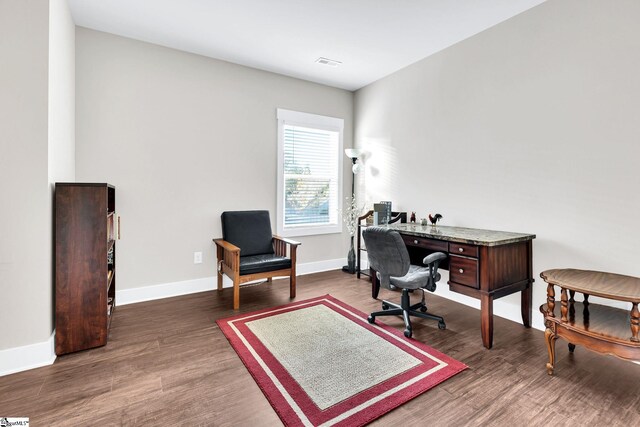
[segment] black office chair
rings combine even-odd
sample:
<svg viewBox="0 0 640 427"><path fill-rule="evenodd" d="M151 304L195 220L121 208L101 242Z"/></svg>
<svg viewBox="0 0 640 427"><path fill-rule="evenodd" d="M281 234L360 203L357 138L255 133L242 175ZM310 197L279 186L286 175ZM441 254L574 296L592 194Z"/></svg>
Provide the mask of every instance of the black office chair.
<svg viewBox="0 0 640 427"><path fill-rule="evenodd" d="M381 286L388 288L392 286L402 290L401 302L399 305L385 300L382 304L382 311L371 313L368 319L369 323L374 323L377 316L403 315L405 324L404 336L411 338L412 334L410 316L414 316L427 319L437 320L439 329L445 329L446 327L443 317L427 313L427 307L425 303L425 291L435 291L437 282L441 277L437 270L440 262L446 258L446 254L439 252L433 253L424 258L423 262L424 266L411 265L408 251L399 233L393 230L382 227L368 227L363 232L363 236L367 249L369 264L377 273ZM422 301L411 306L409 294L414 290L422 290Z"/></svg>

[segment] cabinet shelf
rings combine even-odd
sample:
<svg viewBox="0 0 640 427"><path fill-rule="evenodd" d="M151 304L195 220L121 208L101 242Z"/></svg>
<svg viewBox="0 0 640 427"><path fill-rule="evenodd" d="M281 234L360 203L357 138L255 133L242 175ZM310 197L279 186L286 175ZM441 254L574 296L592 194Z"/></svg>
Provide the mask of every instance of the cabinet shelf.
<svg viewBox="0 0 640 427"><path fill-rule="evenodd" d="M108 272L107 283L107 292L108 292L110 288L113 281L114 276L114 272L113 270L109 270Z"/></svg>

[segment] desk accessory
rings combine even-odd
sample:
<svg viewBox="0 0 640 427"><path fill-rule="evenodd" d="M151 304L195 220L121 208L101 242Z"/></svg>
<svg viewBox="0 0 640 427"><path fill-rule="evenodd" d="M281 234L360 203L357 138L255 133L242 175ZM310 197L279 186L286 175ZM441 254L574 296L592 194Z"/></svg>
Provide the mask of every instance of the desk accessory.
<svg viewBox="0 0 640 427"><path fill-rule="evenodd" d="M433 216L430 213L428 216L432 226L436 226L438 221L442 219L443 217L441 214L437 213Z"/></svg>

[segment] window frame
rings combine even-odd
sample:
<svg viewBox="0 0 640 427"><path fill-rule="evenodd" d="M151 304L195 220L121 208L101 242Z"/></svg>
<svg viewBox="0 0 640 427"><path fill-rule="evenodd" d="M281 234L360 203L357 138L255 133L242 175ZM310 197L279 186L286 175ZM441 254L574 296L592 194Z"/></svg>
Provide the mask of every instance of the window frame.
<svg viewBox="0 0 640 427"><path fill-rule="evenodd" d="M343 145L344 119L277 108L278 135L277 164L277 234L284 237L292 237L338 233L342 233L343 226L340 214L343 206ZM286 227L284 223L285 199L284 158L284 131L285 125L301 126L315 129L338 132L337 161L337 177L336 224L293 226Z"/></svg>

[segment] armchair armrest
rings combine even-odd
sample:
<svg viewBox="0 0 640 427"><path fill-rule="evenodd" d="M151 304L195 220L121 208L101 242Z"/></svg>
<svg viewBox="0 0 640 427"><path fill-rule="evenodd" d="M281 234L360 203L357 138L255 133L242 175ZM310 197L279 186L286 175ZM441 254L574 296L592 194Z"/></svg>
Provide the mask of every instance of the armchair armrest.
<svg viewBox="0 0 640 427"><path fill-rule="evenodd" d="M273 235L273 239L278 240L290 245L295 246L301 245L301 242L299 242L286 238L275 235Z"/></svg>
<svg viewBox="0 0 640 427"><path fill-rule="evenodd" d="M213 242L219 247L226 251L231 252L240 252L240 248L220 238L221 239L213 239Z"/></svg>
<svg viewBox="0 0 640 427"><path fill-rule="evenodd" d="M226 273L230 273L230 276L235 277L239 274L240 253L241 249L238 247L222 239L213 239L213 241L216 245L217 260L218 268L217 266L219 272L223 271ZM219 289L221 289L221 285L219 285Z"/></svg>
<svg viewBox="0 0 640 427"><path fill-rule="evenodd" d="M273 235L274 248L276 255L281 256L287 256L287 247L291 248L290 249L290 258L295 265L296 256L296 252L297 246L301 245L301 243L296 241L275 235Z"/></svg>

